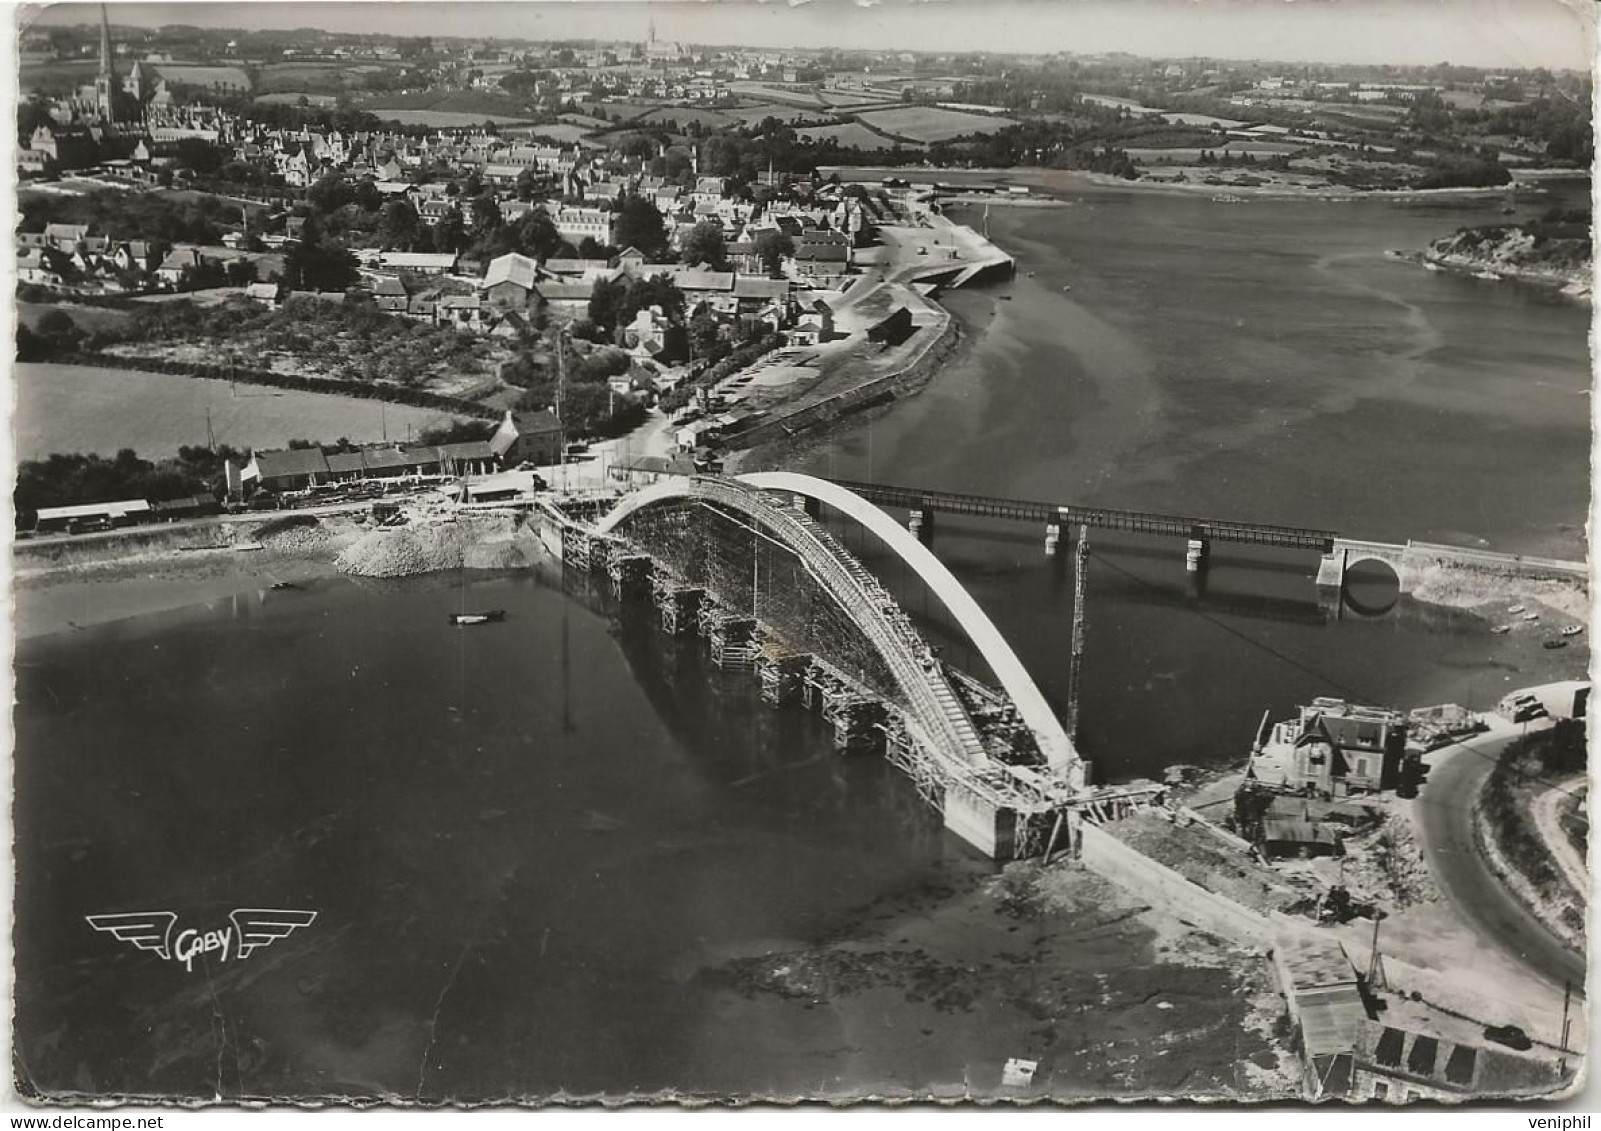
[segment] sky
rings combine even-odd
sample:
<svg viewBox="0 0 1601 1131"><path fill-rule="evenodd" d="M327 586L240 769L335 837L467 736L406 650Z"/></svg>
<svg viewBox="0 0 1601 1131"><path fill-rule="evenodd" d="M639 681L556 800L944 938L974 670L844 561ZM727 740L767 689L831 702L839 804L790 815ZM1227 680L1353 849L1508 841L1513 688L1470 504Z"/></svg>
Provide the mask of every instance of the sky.
<svg viewBox="0 0 1601 1131"><path fill-rule="evenodd" d="M1087 54L1116 51L1158 58L1201 56L1298 62L1432 64L1440 62L1494 68L1536 67L1590 69L1596 57L1596 9L1591 0L705 0L693 3L659 0L434 1L280 2L110 3L112 23L147 26L175 23L256 29L310 26L332 31L550 39L643 39L653 19L658 39L695 43L801 48L834 47L927 51L1068 52ZM25 23L74 24L98 19L94 6L58 3L43 10L28 4L18 17Z"/></svg>

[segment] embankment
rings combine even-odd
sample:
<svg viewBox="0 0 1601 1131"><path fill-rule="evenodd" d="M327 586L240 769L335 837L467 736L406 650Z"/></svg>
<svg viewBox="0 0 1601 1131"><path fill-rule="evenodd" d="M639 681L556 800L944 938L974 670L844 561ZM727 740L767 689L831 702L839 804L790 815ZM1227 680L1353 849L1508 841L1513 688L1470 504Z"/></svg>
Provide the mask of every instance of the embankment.
<svg viewBox="0 0 1601 1131"><path fill-rule="evenodd" d="M1088 868L1151 904L1194 926L1259 952L1270 947L1275 928L1267 917L1223 895L1209 891L1098 827L1087 825L1082 829L1081 862Z"/></svg>
<svg viewBox="0 0 1601 1131"><path fill-rule="evenodd" d="M802 433L865 410L888 403L920 390L937 372L940 365L958 345L961 331L953 318L941 308L941 322L922 331L928 337L904 367L872 379L856 387L783 415L767 417L752 427L726 438L725 444L732 449L747 449L791 439Z"/></svg>
<svg viewBox="0 0 1601 1131"><path fill-rule="evenodd" d="M509 516L460 516L371 530L343 549L333 563L340 572L356 576L390 578L454 569L528 569L549 555L537 536L519 528L516 520Z"/></svg>

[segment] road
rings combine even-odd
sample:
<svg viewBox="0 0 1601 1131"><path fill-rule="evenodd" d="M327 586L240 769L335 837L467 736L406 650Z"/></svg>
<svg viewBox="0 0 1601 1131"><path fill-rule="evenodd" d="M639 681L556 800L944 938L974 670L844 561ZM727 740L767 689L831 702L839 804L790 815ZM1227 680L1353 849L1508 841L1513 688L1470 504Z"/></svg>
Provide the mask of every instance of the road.
<svg viewBox="0 0 1601 1131"><path fill-rule="evenodd" d="M1561 781L1554 783L1537 797L1532 806L1532 814L1538 834L1547 844L1557 865L1582 900L1587 901L1590 888L1586 860L1562 829L1559 818L1561 805L1570 796L1584 788L1588 776L1584 774L1575 774Z"/></svg>
<svg viewBox="0 0 1601 1131"><path fill-rule="evenodd" d="M1502 728L1468 742L1434 764L1418 801L1419 834L1430 865L1445 897L1462 920L1472 925L1485 940L1509 955L1560 991L1566 980L1581 990L1585 983L1585 957L1571 950L1516 899L1489 867L1475 843L1471 812L1480 790L1507 744L1522 732Z"/></svg>

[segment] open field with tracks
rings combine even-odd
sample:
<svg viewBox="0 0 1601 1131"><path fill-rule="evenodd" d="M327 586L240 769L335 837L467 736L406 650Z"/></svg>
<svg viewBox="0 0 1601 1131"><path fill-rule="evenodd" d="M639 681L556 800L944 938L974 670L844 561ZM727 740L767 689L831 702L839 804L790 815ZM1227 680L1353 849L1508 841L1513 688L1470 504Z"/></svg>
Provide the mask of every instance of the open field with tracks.
<svg viewBox="0 0 1601 1131"><path fill-rule="evenodd" d="M1017 122L1013 119L924 106L911 106L900 108L862 112L859 120L876 130L927 143L973 134L995 133Z"/></svg>
<svg viewBox="0 0 1601 1131"><path fill-rule="evenodd" d="M14 436L17 459L40 458L53 452L113 455L121 448L132 448L147 459L170 455L180 446L206 444L208 407L217 442L240 447L282 448L291 438L333 442L342 437L358 442L401 439L451 418L438 411L333 395L241 385L234 391L226 381L96 367L21 362L13 367L17 399Z"/></svg>
<svg viewBox="0 0 1601 1131"><path fill-rule="evenodd" d="M797 135L808 140L819 141L833 137L841 147L865 150L889 150L900 144L903 148L920 149L921 146L901 143L876 132L857 122L848 122L840 124L817 127L807 127L796 130Z"/></svg>

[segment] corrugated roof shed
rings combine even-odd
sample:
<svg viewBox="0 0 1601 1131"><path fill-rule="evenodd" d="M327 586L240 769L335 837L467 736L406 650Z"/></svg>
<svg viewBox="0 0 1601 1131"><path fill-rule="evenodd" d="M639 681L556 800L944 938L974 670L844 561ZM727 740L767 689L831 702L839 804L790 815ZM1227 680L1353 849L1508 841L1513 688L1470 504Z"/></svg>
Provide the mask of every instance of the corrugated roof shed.
<svg viewBox="0 0 1601 1131"><path fill-rule="evenodd" d="M751 276L740 276L735 280L734 293L737 298L747 298L765 300L772 300L785 297L790 289L790 282L786 279L770 279Z"/></svg>
<svg viewBox="0 0 1601 1131"><path fill-rule="evenodd" d="M311 448L256 453L255 460L262 478L284 478L327 473L329 467L321 449Z"/></svg>
<svg viewBox="0 0 1601 1131"><path fill-rule="evenodd" d="M345 474L353 472L360 473L365 471L365 465L361 451L355 452L340 452L328 454L326 458L329 472L333 474Z"/></svg>

